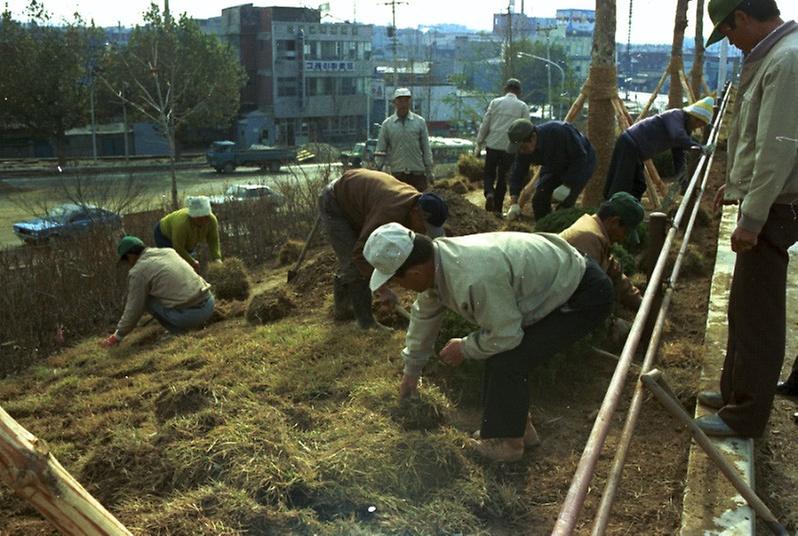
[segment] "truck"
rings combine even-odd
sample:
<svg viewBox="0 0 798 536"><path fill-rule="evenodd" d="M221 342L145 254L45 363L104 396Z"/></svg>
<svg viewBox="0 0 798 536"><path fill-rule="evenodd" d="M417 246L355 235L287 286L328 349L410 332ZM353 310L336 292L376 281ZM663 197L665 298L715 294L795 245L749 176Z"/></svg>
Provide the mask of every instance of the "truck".
<svg viewBox="0 0 798 536"><path fill-rule="evenodd" d="M271 172L278 172L283 165L297 160L297 149L288 147L271 147L260 145L253 145L246 149L239 149L233 141L222 140L224 141L214 141L206 155L208 164L219 173L232 173L239 166L255 166Z"/></svg>

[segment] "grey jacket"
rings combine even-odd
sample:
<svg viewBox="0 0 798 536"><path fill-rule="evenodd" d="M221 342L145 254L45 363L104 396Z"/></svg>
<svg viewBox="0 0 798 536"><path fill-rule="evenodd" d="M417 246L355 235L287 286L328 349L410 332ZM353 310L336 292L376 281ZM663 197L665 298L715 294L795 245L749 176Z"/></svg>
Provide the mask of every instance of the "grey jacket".
<svg viewBox="0 0 798 536"><path fill-rule="evenodd" d="M773 204L798 204L798 141L798 120L798 25L791 20L773 31L750 52L744 61L735 108L734 121L728 138L728 155L725 199L741 201L741 215L738 226L754 233L761 232Z"/></svg>
<svg viewBox="0 0 798 536"><path fill-rule="evenodd" d="M517 119L529 119L529 107L514 94L508 92L505 96L493 99L488 107L479 130L476 142L478 147L486 146L488 148L496 150L507 151L509 143L508 130L513 121Z"/></svg>
<svg viewBox="0 0 798 536"><path fill-rule="evenodd" d="M535 323L567 302L578 286L586 269L585 257L558 235L542 233L497 232L438 239L433 241L436 271L434 287L418 295L411 311L411 318L402 355L405 361L405 374L419 375L424 365L434 353L434 346L446 308L451 310L480 327L464 338L464 351L466 359L486 359L495 354L512 349L519 345L524 335L523 327Z"/></svg>
<svg viewBox="0 0 798 536"><path fill-rule="evenodd" d="M385 156L377 156L375 159L378 169L391 173L413 173L431 175L433 166L433 160L429 140L428 130L424 118L410 111L403 121L395 114L385 119L379 133L376 152L380 153L384 152ZM386 171L382 168L387 165Z"/></svg>

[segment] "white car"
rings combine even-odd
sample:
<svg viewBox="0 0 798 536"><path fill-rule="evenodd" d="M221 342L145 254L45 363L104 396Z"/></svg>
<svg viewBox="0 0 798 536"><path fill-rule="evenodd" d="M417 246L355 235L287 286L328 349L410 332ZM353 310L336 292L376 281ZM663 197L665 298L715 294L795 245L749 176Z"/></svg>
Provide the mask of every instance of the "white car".
<svg viewBox="0 0 798 536"><path fill-rule="evenodd" d="M223 195L210 197L211 203L216 205L232 202L239 202L266 198L273 207L278 207L284 205L286 200L284 195L276 191L269 186L261 184L240 184L229 186Z"/></svg>

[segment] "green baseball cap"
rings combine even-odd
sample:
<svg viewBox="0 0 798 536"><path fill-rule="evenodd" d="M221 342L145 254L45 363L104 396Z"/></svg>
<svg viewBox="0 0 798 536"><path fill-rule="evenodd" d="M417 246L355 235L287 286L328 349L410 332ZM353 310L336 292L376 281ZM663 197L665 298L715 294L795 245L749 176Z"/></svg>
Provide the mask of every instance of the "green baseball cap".
<svg viewBox="0 0 798 536"><path fill-rule="evenodd" d="M707 47L721 40L725 37L719 30L720 24L741 4L746 0L710 0L708 6L708 12L711 20L714 26L713 30L705 45Z"/></svg>
<svg viewBox="0 0 798 536"><path fill-rule="evenodd" d="M627 192L620 191L612 195L607 202L613 207L615 214L619 216L624 225L627 229L627 239L634 244L640 244L639 236L637 232L637 228L644 218L644 209L638 200L633 196Z"/></svg>
<svg viewBox="0 0 798 536"><path fill-rule="evenodd" d="M125 235L119 242L117 248L117 253L120 259L121 260L129 251L135 247L139 246L144 247L145 245L143 241L137 237L130 235Z"/></svg>
<svg viewBox="0 0 798 536"><path fill-rule="evenodd" d="M526 119L516 119L510 126L508 130L508 135L510 142L507 151L514 154L518 152L518 149L521 143L528 141L536 131L536 128L530 120Z"/></svg>

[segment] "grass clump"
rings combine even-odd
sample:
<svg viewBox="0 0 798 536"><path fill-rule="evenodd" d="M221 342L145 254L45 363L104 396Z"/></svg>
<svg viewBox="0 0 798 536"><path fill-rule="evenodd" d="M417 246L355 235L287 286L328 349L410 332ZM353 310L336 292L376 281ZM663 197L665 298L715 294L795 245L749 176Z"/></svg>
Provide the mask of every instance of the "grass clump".
<svg viewBox="0 0 798 536"><path fill-rule="evenodd" d="M289 297L285 290L281 288L274 288L266 291L253 297L246 312L246 318L249 323L254 324L265 324L277 321L289 315L295 307L294 303Z"/></svg>
<svg viewBox="0 0 798 536"><path fill-rule="evenodd" d="M286 241L280 249L278 255L278 265L283 266L294 263L298 260L301 251L304 246L304 242L292 239Z"/></svg>
<svg viewBox="0 0 798 536"><path fill-rule="evenodd" d="M583 208L574 207L554 211L535 222L535 232L558 233L569 227L585 214L590 213Z"/></svg>
<svg viewBox="0 0 798 536"><path fill-rule="evenodd" d="M457 165L457 173L462 176L466 177L470 181L474 182L483 180L484 176L484 162L480 159L469 153L464 153L458 158Z"/></svg>
<svg viewBox="0 0 798 536"><path fill-rule="evenodd" d="M232 257L227 259L222 263L213 263L209 265L207 273L207 280L213 287L213 292L215 297L222 300L244 300L249 296L250 290L250 284L248 276L243 263L240 259Z"/></svg>

